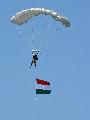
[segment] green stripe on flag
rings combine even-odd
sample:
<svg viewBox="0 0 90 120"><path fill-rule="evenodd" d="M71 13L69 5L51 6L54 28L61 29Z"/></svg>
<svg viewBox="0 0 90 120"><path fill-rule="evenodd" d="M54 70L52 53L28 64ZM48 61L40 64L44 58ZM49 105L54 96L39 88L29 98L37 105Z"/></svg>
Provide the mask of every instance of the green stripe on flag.
<svg viewBox="0 0 90 120"><path fill-rule="evenodd" d="M36 89L36 94L50 94L51 92L51 90L46 90L40 89Z"/></svg>

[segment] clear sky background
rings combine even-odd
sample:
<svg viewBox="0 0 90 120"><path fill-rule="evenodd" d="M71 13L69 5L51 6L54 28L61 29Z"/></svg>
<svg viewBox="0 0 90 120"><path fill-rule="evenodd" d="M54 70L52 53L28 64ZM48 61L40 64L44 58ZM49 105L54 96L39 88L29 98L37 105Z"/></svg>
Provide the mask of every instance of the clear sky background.
<svg viewBox="0 0 90 120"><path fill-rule="evenodd" d="M0 0L0 120L60 120L90 120L90 0L7 0L9 1L4 0ZM24 9L31 8L34 7L43 7L53 9L64 14L71 22L71 27L66 29L60 24L55 21L55 20L48 16L42 16L33 18L29 23L25 24L23 29L24 33L20 34L17 29L17 26L11 23L9 18L16 14L15 13ZM36 71L34 68L30 69L29 68L31 60L31 50L32 50L31 46L26 43L27 39L27 33L29 33L29 37L33 35L31 34L32 27L36 32L34 30L34 40L40 41L44 36L44 40L51 42L49 45L42 45L41 52L42 53L39 57L39 61L37 65ZM52 92L50 95L35 95L35 78L37 77L41 79L44 79L51 82L51 86ZM49 30L44 29L49 25L50 22L50 26ZM38 36L38 31L40 32ZM41 22L40 24L39 19Z"/></svg>

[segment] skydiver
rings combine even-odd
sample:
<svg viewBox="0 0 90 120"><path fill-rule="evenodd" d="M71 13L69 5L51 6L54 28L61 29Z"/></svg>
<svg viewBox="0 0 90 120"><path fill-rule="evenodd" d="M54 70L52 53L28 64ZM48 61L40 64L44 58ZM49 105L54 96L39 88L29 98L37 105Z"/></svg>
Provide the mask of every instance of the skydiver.
<svg viewBox="0 0 90 120"><path fill-rule="evenodd" d="M38 55L39 51L37 50L32 50L32 59L30 69L34 63L35 66L36 68L36 62L38 59Z"/></svg>

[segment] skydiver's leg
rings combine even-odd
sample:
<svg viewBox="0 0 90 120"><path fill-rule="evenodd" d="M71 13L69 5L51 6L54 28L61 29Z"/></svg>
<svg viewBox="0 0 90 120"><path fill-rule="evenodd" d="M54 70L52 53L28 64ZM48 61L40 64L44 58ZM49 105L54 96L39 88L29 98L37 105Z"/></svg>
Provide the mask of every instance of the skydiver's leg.
<svg viewBox="0 0 90 120"><path fill-rule="evenodd" d="M33 61L32 59L31 65L32 67Z"/></svg>
<svg viewBox="0 0 90 120"><path fill-rule="evenodd" d="M36 64L35 62L35 66L36 68Z"/></svg>
<svg viewBox="0 0 90 120"><path fill-rule="evenodd" d="M34 62L36 68L36 59Z"/></svg>
<svg viewBox="0 0 90 120"><path fill-rule="evenodd" d="M32 64L33 64L33 60L32 60L30 68L31 68Z"/></svg>

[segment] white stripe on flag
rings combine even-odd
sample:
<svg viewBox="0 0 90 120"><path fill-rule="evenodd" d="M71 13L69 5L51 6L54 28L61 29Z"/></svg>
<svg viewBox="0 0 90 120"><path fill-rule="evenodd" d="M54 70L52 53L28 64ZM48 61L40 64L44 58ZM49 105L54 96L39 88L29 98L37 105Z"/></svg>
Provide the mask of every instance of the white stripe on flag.
<svg viewBox="0 0 90 120"><path fill-rule="evenodd" d="M41 89L46 90L50 90L50 86L48 85L46 85L36 84L36 89Z"/></svg>
<svg viewBox="0 0 90 120"><path fill-rule="evenodd" d="M43 90L50 90L50 86L48 85L43 85Z"/></svg>

